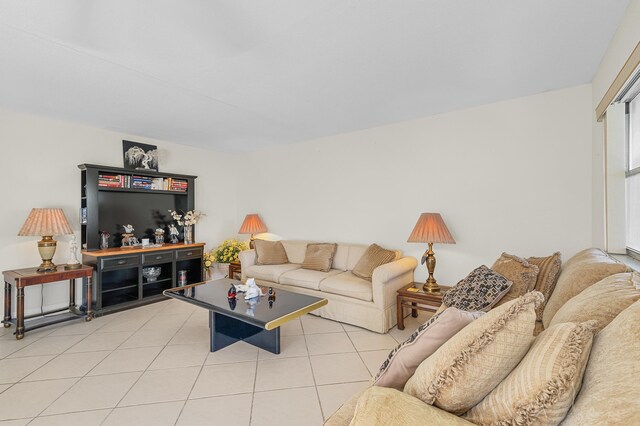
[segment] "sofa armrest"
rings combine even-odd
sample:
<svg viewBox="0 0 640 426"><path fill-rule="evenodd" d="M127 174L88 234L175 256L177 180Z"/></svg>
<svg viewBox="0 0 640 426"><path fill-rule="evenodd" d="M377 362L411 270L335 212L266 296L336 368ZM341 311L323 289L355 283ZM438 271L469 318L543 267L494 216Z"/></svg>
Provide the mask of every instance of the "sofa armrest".
<svg viewBox="0 0 640 426"><path fill-rule="evenodd" d="M245 269L255 264L256 258L255 249L250 249L248 250L243 250L238 254L238 258L241 264L241 278L242 282L246 282Z"/></svg>
<svg viewBox="0 0 640 426"><path fill-rule="evenodd" d="M372 284L373 300L375 304L382 308L395 304L397 291L404 286L413 282L414 276L414 271L418 264L416 259L412 257L405 257L380 266L373 271L372 280Z"/></svg>
<svg viewBox="0 0 640 426"><path fill-rule="evenodd" d="M412 396L395 389L373 386L363 393L358 400L354 416L350 425L368 425L378 424L385 425L389 424L398 425L439 425L462 426L474 425L472 423L462 418L426 403Z"/></svg>

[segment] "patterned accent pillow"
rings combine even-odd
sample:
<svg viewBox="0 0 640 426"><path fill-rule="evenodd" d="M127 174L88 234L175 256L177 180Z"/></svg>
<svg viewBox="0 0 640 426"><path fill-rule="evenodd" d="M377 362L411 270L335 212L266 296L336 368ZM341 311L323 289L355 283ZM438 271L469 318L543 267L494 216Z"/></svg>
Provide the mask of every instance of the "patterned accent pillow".
<svg viewBox="0 0 640 426"><path fill-rule="evenodd" d="M449 307L454 307L466 311L488 311L508 292L512 285L512 282L484 265L473 270L467 277L466 277L443 295L443 304Z"/></svg>
<svg viewBox="0 0 640 426"><path fill-rule="evenodd" d="M435 314L424 324L419 327L408 339L392 350L374 379L373 385L398 389L402 390L407 381L414 373L422 361L428 357L453 336L474 320L482 316L485 312L468 312L453 308L447 308L446 310Z"/></svg>

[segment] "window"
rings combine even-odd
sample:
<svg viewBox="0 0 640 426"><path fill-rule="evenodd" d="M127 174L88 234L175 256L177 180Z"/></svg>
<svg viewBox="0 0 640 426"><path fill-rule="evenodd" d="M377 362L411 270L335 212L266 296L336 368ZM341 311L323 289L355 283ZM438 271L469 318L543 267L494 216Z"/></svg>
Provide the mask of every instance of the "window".
<svg viewBox="0 0 640 426"><path fill-rule="evenodd" d="M626 186L626 244L628 253L636 256L640 256L640 96L636 91L631 99L626 102L627 122L626 140L627 144L627 156L625 176Z"/></svg>

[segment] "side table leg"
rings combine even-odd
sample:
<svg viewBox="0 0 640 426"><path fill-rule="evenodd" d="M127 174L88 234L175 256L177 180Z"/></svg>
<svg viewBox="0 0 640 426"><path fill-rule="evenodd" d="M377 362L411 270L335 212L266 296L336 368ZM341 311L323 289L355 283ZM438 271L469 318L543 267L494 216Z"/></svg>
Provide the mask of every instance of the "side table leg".
<svg viewBox="0 0 640 426"><path fill-rule="evenodd" d="M85 319L85 321L91 321L93 317L92 300L92 276L88 276L90 277L83 278L83 282L86 282L86 293L87 309Z"/></svg>
<svg viewBox="0 0 640 426"><path fill-rule="evenodd" d="M397 299L397 328L400 330L404 330L404 319L402 302L399 296Z"/></svg>
<svg viewBox="0 0 640 426"><path fill-rule="evenodd" d="M411 315L413 318L417 318L418 317L418 313L416 309L411 309ZM416 306L417 304L414 302L412 302L412 306Z"/></svg>
<svg viewBox="0 0 640 426"><path fill-rule="evenodd" d="M11 326L9 322L11 319L11 284L5 281L4 304L4 327L7 328Z"/></svg>
<svg viewBox="0 0 640 426"><path fill-rule="evenodd" d="M70 296L69 301L69 307L70 313L74 311L76 305L75 300L75 286L76 282L75 278L73 278L69 280L70 284L69 291Z"/></svg>
<svg viewBox="0 0 640 426"><path fill-rule="evenodd" d="M17 305L16 328L16 339L21 340L24 336L24 287L17 287Z"/></svg>

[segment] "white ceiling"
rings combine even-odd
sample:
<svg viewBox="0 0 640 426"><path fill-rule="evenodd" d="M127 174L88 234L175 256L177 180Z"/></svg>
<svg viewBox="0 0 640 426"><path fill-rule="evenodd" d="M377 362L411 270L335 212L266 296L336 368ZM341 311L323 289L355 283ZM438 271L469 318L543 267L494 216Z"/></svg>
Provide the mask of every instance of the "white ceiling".
<svg viewBox="0 0 640 426"><path fill-rule="evenodd" d="M220 150L245 151L352 131L590 82L624 12L629 0L352 0L137 0L3 0L0 4L0 107L33 113L149 137Z"/></svg>

